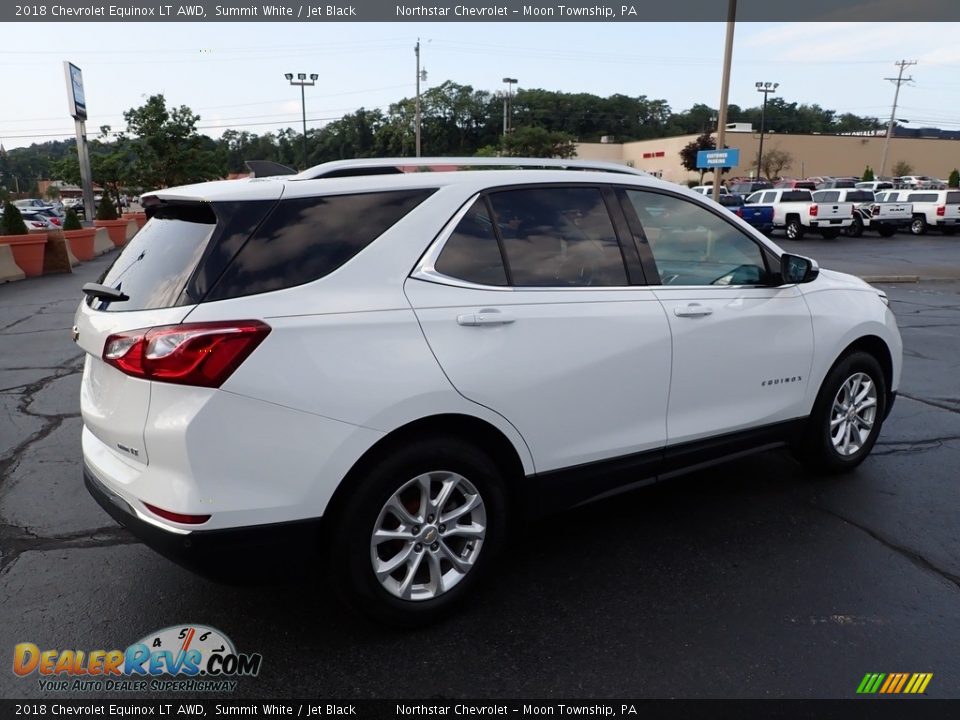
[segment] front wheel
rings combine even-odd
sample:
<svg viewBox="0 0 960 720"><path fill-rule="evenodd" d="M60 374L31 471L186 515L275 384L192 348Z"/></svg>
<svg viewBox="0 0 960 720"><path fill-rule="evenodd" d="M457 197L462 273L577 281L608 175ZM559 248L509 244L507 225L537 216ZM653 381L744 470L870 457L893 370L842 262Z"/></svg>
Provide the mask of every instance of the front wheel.
<svg viewBox="0 0 960 720"><path fill-rule="evenodd" d="M886 411L887 393L886 380L878 361L869 353L857 351L843 358L831 369L822 385L797 452L798 459L814 471L830 474L849 472L858 466L870 452L879 434Z"/></svg>
<svg viewBox="0 0 960 720"><path fill-rule="evenodd" d="M331 546L331 563L343 601L374 619L394 626L411 627L435 621L469 593L505 541L507 504L500 468L481 450L456 438L437 438L411 443L388 454L360 478L354 492L337 513Z"/></svg>

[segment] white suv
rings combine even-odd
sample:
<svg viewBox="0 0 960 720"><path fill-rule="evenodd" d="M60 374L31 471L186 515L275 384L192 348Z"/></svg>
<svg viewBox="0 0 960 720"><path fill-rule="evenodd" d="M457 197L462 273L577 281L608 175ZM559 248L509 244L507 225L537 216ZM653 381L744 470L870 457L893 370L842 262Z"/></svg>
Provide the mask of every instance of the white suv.
<svg viewBox="0 0 960 720"><path fill-rule="evenodd" d="M211 183L157 191L142 198L150 218L97 284L86 284L73 333L87 354L81 394L85 480L102 506L147 543L188 566L214 572L220 559L278 539L297 537L327 550L337 589L371 615L397 623L421 623L447 608L475 585L518 518L596 498L753 450L788 444L809 465L827 473L851 470L867 456L893 403L901 374L901 339L884 295L857 278L817 268L813 261L784 252L730 212L695 193L622 166L572 161L443 159L337 161L291 176ZM449 172L403 172L437 166L460 168Z"/></svg>

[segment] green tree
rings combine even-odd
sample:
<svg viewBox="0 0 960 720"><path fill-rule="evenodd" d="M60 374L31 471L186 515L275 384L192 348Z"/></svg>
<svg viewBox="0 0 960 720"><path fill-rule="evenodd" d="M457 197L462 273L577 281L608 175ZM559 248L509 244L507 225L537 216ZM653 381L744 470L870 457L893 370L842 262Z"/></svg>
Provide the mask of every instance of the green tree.
<svg viewBox="0 0 960 720"><path fill-rule="evenodd" d="M576 146L575 139L567 133L559 131L550 131L540 127L516 127L503 140L503 154L507 156L522 157L553 158L573 158L576 154Z"/></svg>
<svg viewBox="0 0 960 720"><path fill-rule="evenodd" d="M948 187L952 188L956 188L960 187L960 170L955 168L950 174L948 180Z"/></svg>
<svg viewBox="0 0 960 720"><path fill-rule="evenodd" d="M18 235L27 234L28 230L20 212L18 208L8 201L4 205L4 210L2 220L2 224L0 224L0 235L8 236L9 235Z"/></svg>
<svg viewBox="0 0 960 720"><path fill-rule="evenodd" d="M83 227L79 220L77 213L73 208L69 208L66 213L63 225L63 230L66 231L78 230L83 229Z"/></svg>
<svg viewBox="0 0 960 720"><path fill-rule="evenodd" d="M873 181L875 179L874 172L870 166L866 166L866 167L862 177L862 181L867 182Z"/></svg>

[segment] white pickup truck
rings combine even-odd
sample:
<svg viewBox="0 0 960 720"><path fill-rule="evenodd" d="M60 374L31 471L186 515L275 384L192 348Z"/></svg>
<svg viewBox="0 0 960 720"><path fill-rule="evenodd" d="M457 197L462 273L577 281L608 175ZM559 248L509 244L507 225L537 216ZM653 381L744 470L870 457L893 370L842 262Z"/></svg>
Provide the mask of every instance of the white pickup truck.
<svg viewBox="0 0 960 720"><path fill-rule="evenodd" d="M852 202L855 207L853 222L844 230L844 234L851 237L860 237L866 229L877 230L882 237L890 237L899 229L905 229L911 222L912 212L910 203L880 200L884 193L875 193L865 189L836 189L817 191L813 193L814 200L819 203Z"/></svg>
<svg viewBox="0 0 960 720"><path fill-rule="evenodd" d="M912 204L910 231L913 235L922 235L932 228L941 230L944 234L951 235L960 230L960 189L936 190L919 190L899 189L882 193L886 201L908 202Z"/></svg>
<svg viewBox="0 0 960 720"><path fill-rule="evenodd" d="M853 223L854 215L854 204L847 202L816 203L810 190L782 189L756 191L747 198L745 205L772 205L774 209L774 229L784 229L787 239L800 240L806 231L819 232L826 240L838 237L842 230Z"/></svg>

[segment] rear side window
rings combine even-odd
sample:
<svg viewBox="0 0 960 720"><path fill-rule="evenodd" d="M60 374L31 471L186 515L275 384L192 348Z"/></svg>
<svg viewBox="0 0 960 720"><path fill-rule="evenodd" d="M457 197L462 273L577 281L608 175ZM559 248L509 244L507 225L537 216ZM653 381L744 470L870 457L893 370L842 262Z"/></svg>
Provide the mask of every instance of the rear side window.
<svg viewBox="0 0 960 720"><path fill-rule="evenodd" d="M946 203L953 204L960 204L960 191L953 191L946 194Z"/></svg>
<svg viewBox="0 0 960 720"><path fill-rule="evenodd" d="M159 208L151 219L132 239L100 280L102 284L122 290L130 298L122 302L112 302L100 299L91 299L90 304L95 310L110 311L130 311L171 307L187 304L182 292L195 269L216 227L217 218L208 203Z"/></svg>
<svg viewBox="0 0 960 720"><path fill-rule="evenodd" d="M434 191L429 189L411 190L290 199L280 201L261 226L242 247L204 300L209 301L245 296L298 286L324 277L347 262L427 198Z"/></svg>
<svg viewBox="0 0 960 720"><path fill-rule="evenodd" d="M936 202L938 198L936 193L914 193L909 195L908 201L913 202Z"/></svg>

